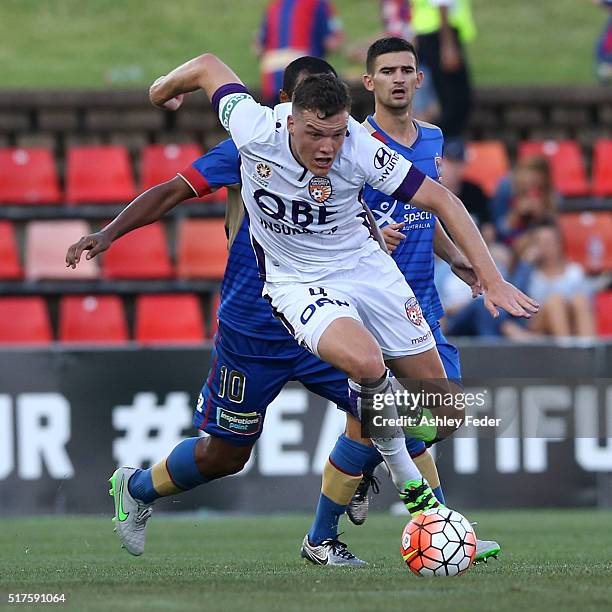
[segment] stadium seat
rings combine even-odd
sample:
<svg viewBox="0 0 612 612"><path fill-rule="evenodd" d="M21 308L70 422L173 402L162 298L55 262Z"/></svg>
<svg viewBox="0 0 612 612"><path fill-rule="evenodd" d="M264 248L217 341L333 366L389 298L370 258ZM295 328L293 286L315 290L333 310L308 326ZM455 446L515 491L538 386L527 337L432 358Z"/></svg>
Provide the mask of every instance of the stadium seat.
<svg viewBox="0 0 612 612"><path fill-rule="evenodd" d="M178 235L178 250L177 273L180 278L201 278L215 280L222 279L226 266L228 249L224 223L224 219L187 219L180 224Z"/></svg>
<svg viewBox="0 0 612 612"><path fill-rule="evenodd" d="M19 260L17 243L13 226L9 221L0 221L0 279L5 280L10 280L22 278L22 270Z"/></svg>
<svg viewBox="0 0 612 612"><path fill-rule="evenodd" d="M84 220L55 220L53 221L32 221L26 226L25 265L25 275L28 280L51 279L77 280L98 278L99 274L98 263L96 259L87 261L83 255L76 269L66 267L65 260L66 251L69 245L77 241L80 237L89 233L89 226Z"/></svg>
<svg viewBox="0 0 612 612"><path fill-rule="evenodd" d="M66 198L68 202L73 204L90 203L125 203L131 200L135 195L134 182L128 153L125 147L116 145L106 145L102 146L75 146L69 149L67 157L66 190Z"/></svg>
<svg viewBox="0 0 612 612"><path fill-rule="evenodd" d="M135 339L144 344L192 344L201 343L204 339L204 326L198 296L191 294L163 294L161 295L143 295L138 297L136 303L135 326Z"/></svg>
<svg viewBox="0 0 612 612"><path fill-rule="evenodd" d="M491 140L492 141L470 142L467 147L466 156L465 179L478 184L489 197L493 195L501 178L503 178L510 170L510 166L505 146L501 141Z"/></svg>
<svg viewBox="0 0 612 612"><path fill-rule="evenodd" d="M602 140L597 141L594 145L593 152L593 172L592 191L593 195L601 197L607 197L612 196L612 140Z"/></svg>
<svg viewBox="0 0 612 612"><path fill-rule="evenodd" d="M577 142L569 140L551 141L525 141L519 144L519 158L537 155L545 156L550 161L554 188L563 196L585 196L589 194L590 190L586 175L585 167L581 149Z"/></svg>
<svg viewBox="0 0 612 612"><path fill-rule="evenodd" d="M580 262L589 273L596 273L612 270L612 211L594 213L590 212L574 213L565 213L560 215L559 223L563 239L565 254L570 260Z"/></svg>
<svg viewBox="0 0 612 612"><path fill-rule="evenodd" d="M144 148L141 157L141 189L145 190L155 185L173 178L177 172L185 168L193 161L203 154L202 148L197 144L193 143L191 144L159 144L149 145Z"/></svg>
<svg viewBox="0 0 612 612"><path fill-rule="evenodd" d="M127 324L121 300L118 296L111 295L103 296L65 296L61 299L59 309L59 340L63 342L95 344L122 344L128 341L128 335Z"/></svg>
<svg viewBox="0 0 612 612"><path fill-rule="evenodd" d="M612 291L607 291L596 295L596 308L597 330L599 336L612 336Z"/></svg>
<svg viewBox="0 0 612 612"><path fill-rule="evenodd" d="M0 297L0 344L4 345L11 344L46 344L52 341L51 326L44 298L37 296L32 297Z"/></svg>
<svg viewBox="0 0 612 612"><path fill-rule="evenodd" d="M45 148L0 148L0 204L51 204L58 203L61 198L58 177L52 151Z"/></svg>
<svg viewBox="0 0 612 612"><path fill-rule="evenodd" d="M102 274L105 279L161 279L173 276L173 271L168 250L163 224L155 223L138 229L118 239L104 255Z"/></svg>

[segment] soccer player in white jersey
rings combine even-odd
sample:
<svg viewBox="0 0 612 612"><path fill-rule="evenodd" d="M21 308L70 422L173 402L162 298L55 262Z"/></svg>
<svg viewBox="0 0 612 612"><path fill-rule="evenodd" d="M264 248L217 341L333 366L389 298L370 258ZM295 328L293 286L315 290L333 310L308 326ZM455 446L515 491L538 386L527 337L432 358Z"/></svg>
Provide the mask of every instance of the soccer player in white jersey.
<svg viewBox="0 0 612 612"><path fill-rule="evenodd" d="M496 316L498 306L515 316L529 317L538 311L538 304L503 279L494 264L479 233L461 202L445 188L428 178L397 153L371 137L363 127L349 117L350 100L346 86L332 75L306 77L294 91L292 114L283 122L275 111L256 103L236 75L216 57L207 53L180 66L152 86L149 94L154 105L178 108L181 94L201 88L206 92L241 154L242 195L249 215L252 242L265 283L264 291L276 315L283 320L295 338L312 352L348 374L350 397L357 407L369 408L375 395L389 393L396 382L388 377L386 361L397 378L443 380L445 376L430 330L407 283L391 259L372 238L370 228L364 223L359 195L366 182L401 201L412 201L440 217L472 264L485 291L487 308ZM391 470L393 481L410 511L421 510L438 504L408 454L401 429L372 431L372 439ZM384 411L384 417L398 415L393 404Z"/></svg>

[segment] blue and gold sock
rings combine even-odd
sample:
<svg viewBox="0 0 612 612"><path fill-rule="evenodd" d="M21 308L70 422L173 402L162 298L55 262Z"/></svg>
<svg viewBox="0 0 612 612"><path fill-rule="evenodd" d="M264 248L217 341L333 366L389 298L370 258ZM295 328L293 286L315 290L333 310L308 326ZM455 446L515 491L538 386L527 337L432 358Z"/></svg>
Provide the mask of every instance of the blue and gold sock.
<svg viewBox="0 0 612 612"><path fill-rule="evenodd" d="M159 498L171 495L194 488L209 481L200 473L195 460L195 448L200 438L196 437L184 440L176 446L167 458L145 470L137 470L131 477L128 483L129 492L135 498L148 504Z"/></svg>
<svg viewBox="0 0 612 612"><path fill-rule="evenodd" d="M364 445L341 434L326 463L323 471L321 492L314 521L308 535L311 544L318 545L324 540L337 537L338 523L340 517L346 510L361 480L363 466L368 457L371 447Z"/></svg>
<svg viewBox="0 0 612 612"><path fill-rule="evenodd" d="M380 465L383 461L383 457L375 446L371 446L367 448L369 449L368 455L363 467L363 474L366 475L371 476L378 465Z"/></svg>

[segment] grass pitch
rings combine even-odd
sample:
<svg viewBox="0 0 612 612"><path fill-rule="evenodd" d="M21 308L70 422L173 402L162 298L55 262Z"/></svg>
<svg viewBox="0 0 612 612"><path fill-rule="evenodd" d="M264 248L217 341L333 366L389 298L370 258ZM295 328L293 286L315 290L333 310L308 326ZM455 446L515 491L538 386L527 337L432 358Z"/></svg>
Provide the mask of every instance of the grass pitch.
<svg viewBox="0 0 612 612"><path fill-rule="evenodd" d="M6 604L8 592L66 593L67 604L53 604L58 609L83 610L285 610L407 610L500 611L521 609L556 610L609 610L612 599L612 562L609 543L612 524L611 512L583 510L559 511L470 512L469 519L479 521L479 535L498 539L504 548L500 560L472 568L463 578L419 579L405 569L398 550L404 518L374 513L363 527L347 526L344 537L355 553L370 562L368 568L356 570L305 565L299 558L299 545L311 519L305 515L179 519L154 516L148 527L147 553L138 559L121 550L108 518L59 517L0 520L0 609L42 609L52 604L29 607Z"/></svg>
<svg viewBox="0 0 612 612"><path fill-rule="evenodd" d="M0 24L0 64L2 68L2 88L59 88L144 87L176 65L206 50L219 54L249 84L259 83L257 60L250 52L250 44L268 0L232 0L225 2L210 0L182 0L178 2L163 0L85 0L2 0ZM575 84L594 82L593 53L595 42L606 21L606 12L590 0L514 0L510 2L472 0L479 35L470 48L470 60L477 84L531 84L554 83ZM333 0L351 42L368 37L380 31L379 3L374 0ZM337 54L330 58L335 67L354 76L361 74L361 68Z"/></svg>

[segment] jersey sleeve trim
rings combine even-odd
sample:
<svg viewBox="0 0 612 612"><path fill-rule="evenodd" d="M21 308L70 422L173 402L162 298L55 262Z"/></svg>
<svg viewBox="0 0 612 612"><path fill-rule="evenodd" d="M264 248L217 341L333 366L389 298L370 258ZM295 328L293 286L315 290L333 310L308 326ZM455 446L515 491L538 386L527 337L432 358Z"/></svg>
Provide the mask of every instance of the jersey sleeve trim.
<svg viewBox="0 0 612 612"><path fill-rule="evenodd" d="M391 196L402 202L409 202L418 190L426 178L425 174L419 170L412 164L411 167L399 186Z"/></svg>
<svg viewBox="0 0 612 612"><path fill-rule="evenodd" d="M211 99L211 103L216 114L220 113L219 112L219 108L220 104L222 98L228 95L236 93L249 93L247 89L243 84L239 83L227 83L215 91Z"/></svg>
<svg viewBox="0 0 612 612"><path fill-rule="evenodd" d="M209 194L212 190L209 183L201 173L192 166L189 166L176 174L187 183L198 197L200 197Z"/></svg>

